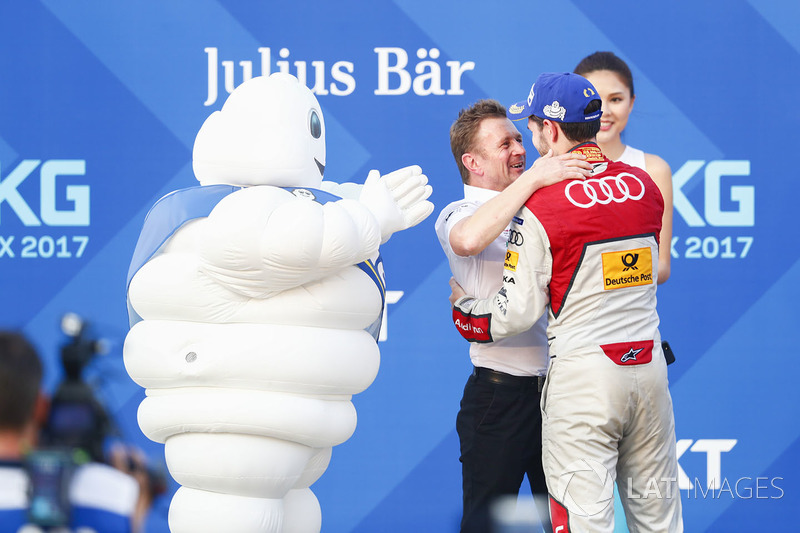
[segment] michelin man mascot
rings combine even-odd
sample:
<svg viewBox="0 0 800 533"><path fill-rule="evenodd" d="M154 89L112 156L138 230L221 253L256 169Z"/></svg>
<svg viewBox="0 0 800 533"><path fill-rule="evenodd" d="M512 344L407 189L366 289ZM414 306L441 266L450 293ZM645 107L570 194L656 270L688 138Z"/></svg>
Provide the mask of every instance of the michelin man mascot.
<svg viewBox="0 0 800 533"><path fill-rule="evenodd" d="M355 431L356 413L350 397L366 389L378 374L379 352L376 340L384 306L385 287L378 249L394 232L417 225L432 212L431 189L419 167L411 166L383 176L371 170L364 185L322 183L325 162L325 123L316 97L292 75L278 73L245 81L230 95L222 109L207 117L195 140L192 165L201 186L173 192L158 201L147 215L128 274L128 303L133 325L123 345L126 371L147 393L137 412L140 428L152 440L164 443L168 470L180 486L169 509L169 526L173 532L318 532L321 528L321 508L310 487L328 467L332 447L346 441Z"/></svg>

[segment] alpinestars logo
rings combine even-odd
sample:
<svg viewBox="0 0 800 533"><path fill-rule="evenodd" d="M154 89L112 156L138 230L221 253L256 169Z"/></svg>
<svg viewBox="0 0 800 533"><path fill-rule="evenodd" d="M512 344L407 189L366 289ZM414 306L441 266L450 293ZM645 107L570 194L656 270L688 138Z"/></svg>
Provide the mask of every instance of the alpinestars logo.
<svg viewBox="0 0 800 533"><path fill-rule="evenodd" d="M632 347L629 351L622 355L620 361L623 363L630 360L636 361L637 359L636 355L637 356L642 350L641 348L634 350Z"/></svg>
<svg viewBox="0 0 800 533"><path fill-rule="evenodd" d="M637 365L649 363L652 359L654 342L652 339L647 341L643 341L616 343L605 344L600 346L604 354L615 363L619 365Z"/></svg>

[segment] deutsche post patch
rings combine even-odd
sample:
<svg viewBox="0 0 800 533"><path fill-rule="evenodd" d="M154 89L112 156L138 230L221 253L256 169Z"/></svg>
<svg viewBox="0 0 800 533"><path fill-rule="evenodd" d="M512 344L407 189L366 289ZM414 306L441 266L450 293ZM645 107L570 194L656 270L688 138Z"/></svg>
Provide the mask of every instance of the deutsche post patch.
<svg viewBox="0 0 800 533"><path fill-rule="evenodd" d="M629 287L653 284L652 252L649 247L636 249L604 253L602 255L604 286L604 290L618 289Z"/></svg>
<svg viewBox="0 0 800 533"><path fill-rule="evenodd" d="M519 253L507 250L504 262L504 269L509 271L516 272L518 261Z"/></svg>

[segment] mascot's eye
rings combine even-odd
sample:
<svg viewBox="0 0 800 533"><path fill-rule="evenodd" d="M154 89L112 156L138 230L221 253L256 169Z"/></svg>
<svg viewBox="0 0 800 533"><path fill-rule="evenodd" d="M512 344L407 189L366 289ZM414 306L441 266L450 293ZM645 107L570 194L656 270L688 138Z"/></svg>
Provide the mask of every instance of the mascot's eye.
<svg viewBox="0 0 800 533"><path fill-rule="evenodd" d="M309 117L309 126L311 135L316 139L320 138L322 132L322 128L320 119L316 111L312 110Z"/></svg>

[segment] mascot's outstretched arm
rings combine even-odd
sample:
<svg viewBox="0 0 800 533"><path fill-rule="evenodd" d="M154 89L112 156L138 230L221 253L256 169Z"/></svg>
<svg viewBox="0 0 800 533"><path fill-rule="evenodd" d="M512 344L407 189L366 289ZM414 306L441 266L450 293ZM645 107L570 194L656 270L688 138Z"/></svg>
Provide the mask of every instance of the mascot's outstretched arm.
<svg viewBox="0 0 800 533"><path fill-rule="evenodd" d="M322 204L280 188L270 187L247 187L227 196L214 208L208 217L200 252L201 270L210 277L237 293L250 297L263 298L327 276L334 272L369 259L377 254L381 236L380 228L369 210L358 202L346 199Z"/></svg>
<svg viewBox="0 0 800 533"><path fill-rule="evenodd" d="M395 232L410 228L425 220L433 210L434 206L428 199L433 191L419 165L412 165L381 176L378 170L371 170L363 185L350 182L341 183L322 181L321 189L344 198L357 199L370 210L379 225L381 236L381 244L385 243Z"/></svg>
<svg viewBox="0 0 800 533"><path fill-rule="evenodd" d="M432 188L419 166L414 165L397 170L381 177L377 170L371 170L361 191L359 199L372 213L379 222L381 233L381 243L385 243L395 232L413 227L428 217L433 210L433 204L426 199L432 194Z"/></svg>

